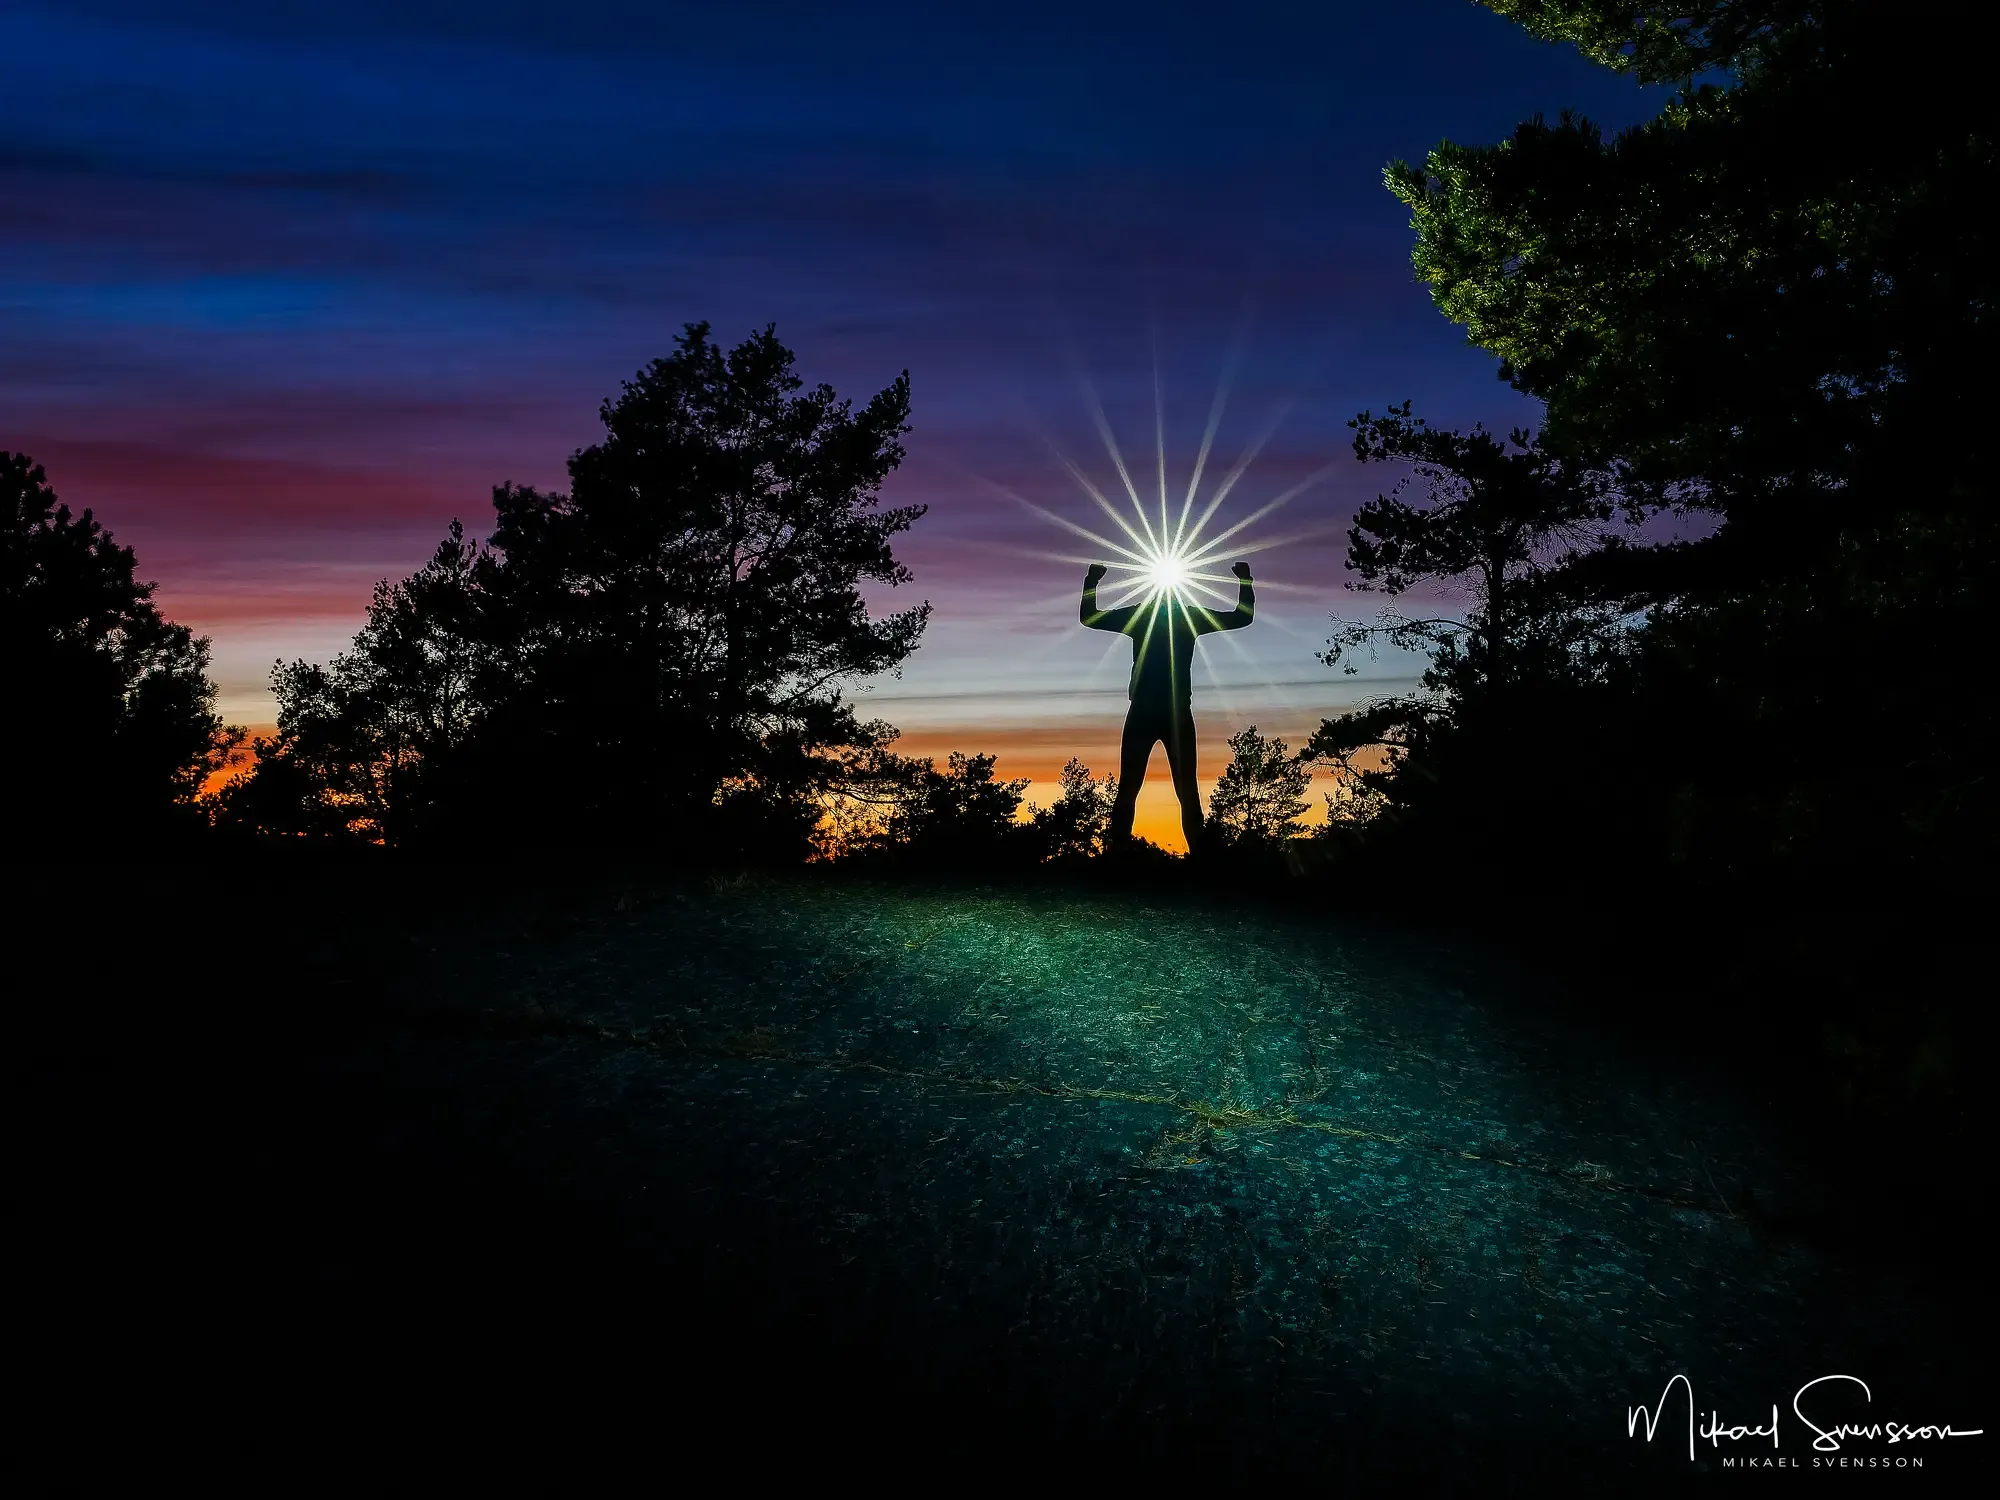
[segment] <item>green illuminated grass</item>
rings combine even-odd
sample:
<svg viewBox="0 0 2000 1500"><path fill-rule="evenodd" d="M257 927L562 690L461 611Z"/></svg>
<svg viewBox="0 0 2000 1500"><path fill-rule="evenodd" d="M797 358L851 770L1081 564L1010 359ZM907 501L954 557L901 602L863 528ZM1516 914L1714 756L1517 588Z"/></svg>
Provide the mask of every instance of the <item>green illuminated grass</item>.
<svg viewBox="0 0 2000 1500"><path fill-rule="evenodd" d="M461 1067L507 1068L609 1120L665 1188L730 1196L798 1237L842 1296L903 1328L914 1346L950 1339L1002 1346L1029 1377L1099 1415L1199 1422L1225 1405L1253 1442L1279 1443L1362 1419L1445 1433L1535 1435L1624 1453L1623 1412L1679 1371L1753 1413L1852 1351L1823 1267L1810 1250L1763 1233L1744 1205L1784 1205L1802 1193L1779 1148L1712 1089L1651 1070L1643 1058L1542 1022L1426 945L1169 895L926 888L797 879L630 893L579 924L538 939L510 932L448 947L410 991L414 1003L459 1026Z"/></svg>

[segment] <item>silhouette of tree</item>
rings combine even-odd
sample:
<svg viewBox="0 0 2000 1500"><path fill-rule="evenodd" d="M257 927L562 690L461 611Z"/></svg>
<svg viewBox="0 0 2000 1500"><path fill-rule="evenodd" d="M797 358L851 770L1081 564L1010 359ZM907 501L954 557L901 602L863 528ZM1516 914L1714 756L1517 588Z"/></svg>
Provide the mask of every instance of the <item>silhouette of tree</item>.
<svg viewBox="0 0 2000 1500"><path fill-rule="evenodd" d="M1291 755L1283 739L1265 739L1252 724L1227 740L1232 756L1209 801L1209 828L1222 842L1273 847L1301 834L1311 773L1300 759Z"/></svg>
<svg viewBox="0 0 2000 1500"><path fill-rule="evenodd" d="M209 641L162 617L151 598L155 585L137 580L133 549L118 545L87 508L79 517L58 501L41 467L24 454L0 453L0 502L6 507L4 563L0 563L4 639L19 719L7 743L6 783L11 792L10 841L22 849L54 849L82 856L104 855L195 821L194 803L204 777L219 766L239 735L224 728L214 711L216 690L207 676Z"/></svg>
<svg viewBox="0 0 2000 1500"><path fill-rule="evenodd" d="M900 586L911 578L890 547L925 507L878 508L879 486L902 459L910 390L906 373L856 411L824 384L804 391L791 354L768 327L725 353L699 322L602 409L606 440L573 456L569 495L505 486L496 491L494 546L504 554L493 617L511 696L500 727L510 748L532 739L534 767L561 766L564 822L613 842L652 841L708 830L714 807L738 797L804 806L838 769L833 751L879 741L841 696L844 681L893 669L916 647L930 607L926 604L873 620L859 590L865 580Z"/></svg>
<svg viewBox="0 0 2000 1500"><path fill-rule="evenodd" d="M942 771L931 758L901 757L879 747L858 756L842 789L849 807L826 851L833 855L924 867L982 869L1032 863L1041 852L1034 828L1018 819L1028 781L995 778L996 756L952 751Z"/></svg>
<svg viewBox="0 0 2000 1500"><path fill-rule="evenodd" d="M1365 411L1348 424L1355 430L1354 451L1360 462L1408 461L1426 490L1419 505L1402 498L1403 486L1360 507L1349 533L1347 568L1360 579L1348 587L1395 597L1424 582L1470 582L1471 608L1463 619L1386 616L1378 625L1348 625L1335 635L1321 659L1354 672L1353 651L1387 633L1398 645L1449 647L1463 659L1464 670L1490 682L1506 676L1515 647L1538 613L1535 592L1553 548L1574 549L1597 540L1596 526L1612 515L1608 478L1562 461L1518 428L1504 444L1481 428L1465 434L1430 427L1406 402L1379 417Z"/></svg>
<svg viewBox="0 0 2000 1500"><path fill-rule="evenodd" d="M1650 84L1688 81L1712 69L1754 60L1825 7L1802 0L1692 0L1661 4L1636 3L1632 0L1482 0L1487 6L1546 40L1570 42L1591 59Z"/></svg>
<svg viewBox="0 0 2000 1500"><path fill-rule="evenodd" d="M298 660L272 669L280 723L275 741L258 741L253 775L225 787L220 795L219 820L288 833L338 833L387 842L406 841L424 830L438 782L451 774L453 752L466 741L499 687L484 620L497 561L489 551L466 541L456 520L430 562L407 580L377 583L365 623L350 649L325 666Z"/></svg>
<svg viewBox="0 0 2000 1500"><path fill-rule="evenodd" d="M1361 506L1349 535L1347 567L1359 577L1349 588L1397 596L1424 583L1463 590L1467 605L1461 615L1410 616L1391 610L1371 624L1339 620L1321 660L1354 673L1357 655L1383 639L1430 657L1418 693L1379 700L1325 721L1308 741L1304 755L1333 765L1351 794L1336 822L1350 823L1363 811L1403 819L1419 804L1457 820L1458 834L1470 838L1498 808L1514 817L1527 757L1538 756L1564 693L1603 679L1608 663L1630 644L1615 612L1575 601L1555 585L1614 511L1612 477L1565 461L1518 429L1505 444L1479 429L1466 434L1431 428L1404 404L1379 417L1364 412L1354 420L1356 456L1363 462L1408 461L1424 492L1414 504L1397 491ZM1373 746L1387 752L1365 764L1356 754Z"/></svg>
<svg viewBox="0 0 2000 1500"><path fill-rule="evenodd" d="M1389 184L1413 209L1417 267L1441 307L1502 360L1504 376L1548 405L1547 437L1561 449L1619 456L1636 484L1727 516L1729 523L1703 549L1647 560L1655 579L1683 588L1799 565L1804 548L1895 511L1951 512L1990 492L1989 467L1955 436L1985 413L1994 380L1994 239L1987 220L1997 170L1978 50L1943 47L1931 27L1900 24L1863 1L1724 0L1701 6L1610 5L1601 0L1493 0L1492 7L1648 82L1683 85L1658 118L1608 140L1587 119L1531 120L1499 147L1440 146L1421 168L1394 164Z"/></svg>
<svg viewBox="0 0 2000 1500"><path fill-rule="evenodd" d="M281 735L258 759L274 795L244 788L233 801L247 815L317 828L331 823L366 837L460 847L476 841L678 849L695 858L805 858L830 790L894 736L887 725L860 722L842 691L850 679L894 670L918 643L929 604L874 619L860 593L864 583L908 583L891 543L925 508L880 506L879 488L901 459L910 392L906 373L857 411L824 384L806 391L789 352L768 327L727 352L710 342L707 324L689 324L670 357L653 362L602 408L606 440L571 457L568 494L504 485L495 490L496 527L488 549L466 543L456 524L428 567L404 583L381 586L355 648L324 668L300 662L277 669Z"/></svg>
<svg viewBox="0 0 2000 1500"><path fill-rule="evenodd" d="M1103 853L1117 791L1116 777L1098 782L1080 760L1071 758L1060 771L1061 794L1048 809L1034 808L1031 821L1045 859L1067 862L1090 858Z"/></svg>
<svg viewBox="0 0 2000 1500"><path fill-rule="evenodd" d="M1959 955L1987 915L1981 891L2000 839L2000 707L1979 682L2000 579L2000 532L1986 432L2000 374L1993 200L2000 185L1987 50L1960 14L1849 1L1485 0L1495 10L1672 95L1655 119L1610 137L1580 117L1532 118L1495 146L1439 145L1420 167L1393 163L1387 181L1412 210L1418 275L1516 388L1546 405L1540 440L1552 451L1613 474L1632 512L1675 517L1680 540L1602 544L1547 572L1537 622L1588 621L1592 607L1642 617L1638 626L1532 662L1513 652L1503 693L1488 694L1438 646L1429 717L1386 711L1314 737L1317 750L1386 730L1405 740L1400 763L1373 781L1382 814L1346 846L1379 861L1382 890L1448 861L1485 915L1592 911L1644 941L1662 909L1691 916L1703 983L1748 1009L1800 1002L1811 1023L1787 1031L1856 1037L1906 1112L1984 1138L1961 1113L1971 1075L1937 1059L1981 1056Z"/></svg>
<svg viewBox="0 0 2000 1500"><path fill-rule="evenodd" d="M1629 515L1680 514L1695 534L1668 543L1606 542L1502 584L1501 605L1477 597L1509 692L1483 700L1482 639L1441 629L1415 640L1434 655L1424 712L1378 708L1313 741L1326 754L1385 730L1407 745L1387 814L1406 823L1425 800L1498 855L1495 791L1536 813L1539 844L1671 878L1749 879L1756 869L1824 883L1843 870L1937 892L1994 843L2000 727L1991 696L1962 690L1994 601L2000 535L1983 448L1965 440L1995 403L1994 145L1979 49L1938 45L1940 33L1856 0L1614 5L1601 0L1490 0L1492 8L1646 82L1676 85L1659 117L1612 138L1578 117L1527 121L1499 146L1439 145L1420 167L1394 163L1387 180L1413 211L1416 266L1440 307L1501 360L1501 375L1547 405L1538 448L1614 481ZM1899 747L1867 818L1854 810L1852 751L1857 743ZM1397 532L1363 529L1354 561L1392 576ZM1644 614L1639 630L1604 631L1606 618Z"/></svg>

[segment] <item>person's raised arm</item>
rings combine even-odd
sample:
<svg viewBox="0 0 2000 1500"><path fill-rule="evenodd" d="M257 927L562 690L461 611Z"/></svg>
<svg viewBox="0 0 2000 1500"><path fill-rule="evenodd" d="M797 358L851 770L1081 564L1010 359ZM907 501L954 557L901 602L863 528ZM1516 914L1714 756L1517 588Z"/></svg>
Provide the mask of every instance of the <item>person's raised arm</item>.
<svg viewBox="0 0 2000 1500"><path fill-rule="evenodd" d="M1239 579L1238 601L1234 610L1223 615L1204 611L1205 618L1197 616L1199 633L1244 628L1253 622L1255 609L1254 592L1249 565L1239 560L1231 569Z"/></svg>
<svg viewBox="0 0 2000 1500"><path fill-rule="evenodd" d="M1079 612L1080 623L1089 628L1118 632L1124 631L1134 612L1129 607L1104 610L1099 609L1096 602L1096 587L1109 570L1102 564L1092 564L1087 572L1080 601Z"/></svg>

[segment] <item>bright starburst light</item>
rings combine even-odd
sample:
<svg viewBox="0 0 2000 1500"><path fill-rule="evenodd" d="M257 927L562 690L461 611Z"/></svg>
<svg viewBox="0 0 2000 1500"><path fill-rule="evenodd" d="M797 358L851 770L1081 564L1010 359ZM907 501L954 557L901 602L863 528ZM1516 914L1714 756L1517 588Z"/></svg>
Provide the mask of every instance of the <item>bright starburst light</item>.
<svg viewBox="0 0 2000 1500"><path fill-rule="evenodd" d="M1227 569L1232 562L1299 538L1261 536L1253 528L1333 471L1330 463L1226 525L1217 515L1284 419L1285 407L1272 415L1204 499L1202 489L1229 394L1230 373L1226 371L1216 391L1201 441L1184 489L1168 479L1164 410L1159 379L1155 375L1155 472L1144 496L1094 390L1086 382L1081 389L1092 421L1118 479L1126 504L1116 504L1073 460L1057 450L1055 457L1115 529L1106 535L1018 496L1014 497L1044 519L1093 544L1093 554L1063 560L1106 565L1105 587L1115 606L1136 603L1227 609L1233 605L1238 582Z"/></svg>
<svg viewBox="0 0 2000 1500"><path fill-rule="evenodd" d="M1174 593L1190 581L1191 572L1185 559L1177 553L1171 552L1151 559L1145 570L1146 581L1155 592Z"/></svg>

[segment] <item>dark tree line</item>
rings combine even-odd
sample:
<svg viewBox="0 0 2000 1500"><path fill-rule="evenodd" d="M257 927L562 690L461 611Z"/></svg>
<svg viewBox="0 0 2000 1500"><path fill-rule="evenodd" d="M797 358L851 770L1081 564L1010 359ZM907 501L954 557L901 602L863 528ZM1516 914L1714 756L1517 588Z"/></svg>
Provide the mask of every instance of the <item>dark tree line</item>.
<svg viewBox="0 0 2000 1500"><path fill-rule="evenodd" d="M1488 0L1493 8L1645 82L1678 86L1658 118L1609 139L1586 119L1530 120L1498 146L1441 145L1421 166L1395 164L1387 181L1413 211L1418 276L1514 386L1546 405L1536 437L1436 433L1403 408L1356 420L1358 456L1413 464L1415 486L1362 509L1349 544L1355 586L1397 596L1425 581L1455 580L1467 607L1436 621L1397 614L1341 628L1327 654L1340 663L1382 630L1431 654L1422 691L1326 723L1309 749L1349 769L1374 855L1420 862L1445 852L1542 899L1616 875L1624 896L1659 890L1720 904L1724 891L1754 892L1753 912L1794 894L1913 908L1944 901L1992 856L2000 718L1978 681L2000 550L1985 432L1995 390L1994 141L1975 48L1955 46L1951 26L1853 1L1613 5L1596 0ZM1672 515L1683 539L1651 544L1608 523Z"/></svg>

